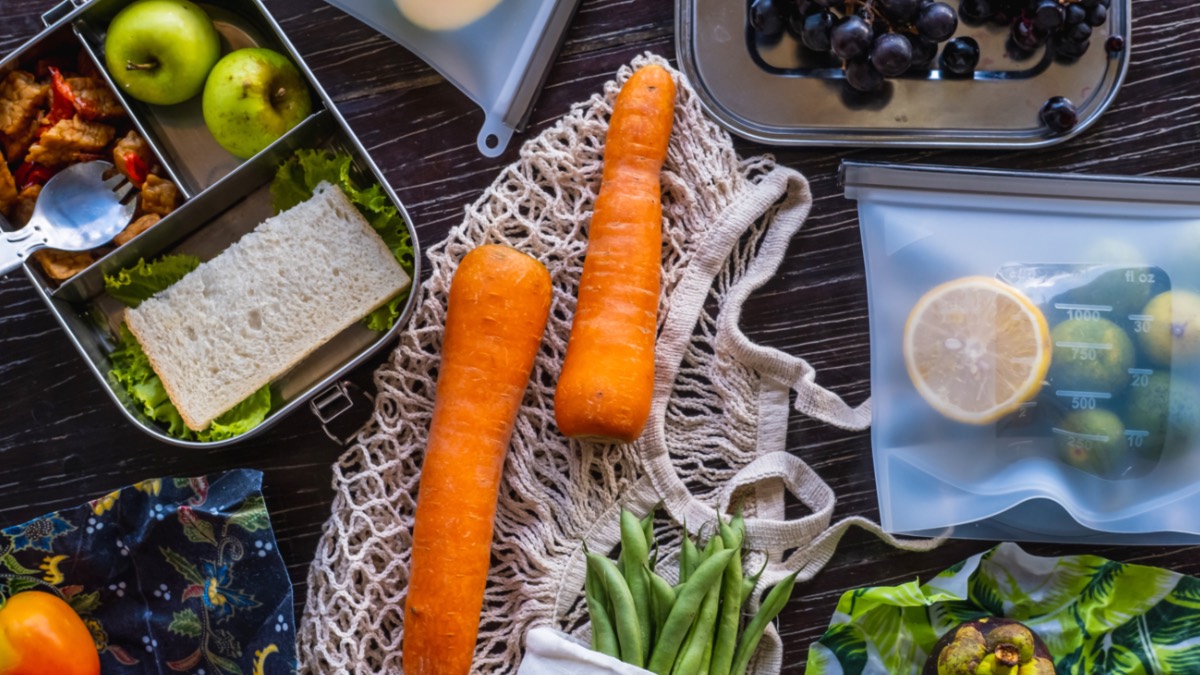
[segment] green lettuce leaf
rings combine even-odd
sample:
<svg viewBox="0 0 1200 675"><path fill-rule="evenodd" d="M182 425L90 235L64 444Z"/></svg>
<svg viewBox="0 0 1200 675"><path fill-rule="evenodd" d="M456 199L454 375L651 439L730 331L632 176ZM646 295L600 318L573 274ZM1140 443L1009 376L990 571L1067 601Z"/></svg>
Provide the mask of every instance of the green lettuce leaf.
<svg viewBox="0 0 1200 675"><path fill-rule="evenodd" d="M126 325L121 323L117 347L110 355L110 379L122 388L148 418L164 425L169 435L178 439L208 442L228 439L250 430L262 422L272 409L272 398L268 384L219 417L204 431L194 432L187 427L178 411L170 400L160 378L155 374L147 356ZM170 255L149 263L140 259L137 265L105 278L107 293L132 307L174 283L199 265L199 259L191 256Z"/></svg>
<svg viewBox="0 0 1200 675"><path fill-rule="evenodd" d="M133 267L120 270L116 275L105 275L105 286L108 294L129 307L136 307L142 302L161 290L165 289L195 269L201 263L199 258L186 255L167 255L152 263L147 263L143 258Z"/></svg>
<svg viewBox="0 0 1200 675"><path fill-rule="evenodd" d="M378 183L362 189L352 176L352 159L348 154L317 150L300 150L279 168L270 188L276 213L286 210L312 197L314 188L323 180L338 185L380 236L406 272L411 278L414 268L414 251L409 233L399 212L391 203L382 187ZM411 290L411 285L405 291L367 316L364 321L369 330L388 331L398 318L404 301Z"/></svg>

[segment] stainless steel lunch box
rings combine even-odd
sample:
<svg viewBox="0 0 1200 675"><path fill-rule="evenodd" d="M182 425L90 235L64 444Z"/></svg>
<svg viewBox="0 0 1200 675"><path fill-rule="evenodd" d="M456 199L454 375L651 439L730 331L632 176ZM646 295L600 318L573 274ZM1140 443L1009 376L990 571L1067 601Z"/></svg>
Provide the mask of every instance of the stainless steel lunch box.
<svg viewBox="0 0 1200 675"><path fill-rule="evenodd" d="M212 0L200 3L213 19L227 50L260 45L287 55L306 78L312 93L314 112L282 138L250 160L240 161L219 147L204 126L199 98L173 107L150 106L125 96L107 75L102 54L106 25L130 0L70 0L43 15L47 29L0 62L0 70L56 49L81 47L93 59L109 85L120 97L135 127L148 142L185 199L183 205L148 230L59 286L48 280L37 263L25 264L26 274L103 387L128 420L159 441L185 447L215 447L233 444L260 434L306 403L324 425L352 405L341 378L392 341L407 322L416 301L421 261L417 235L406 210L324 90L260 0ZM165 253L189 253L207 261L272 214L269 185L279 165L300 148L327 148L350 154L362 181L377 181L403 217L414 246L413 286L396 325L383 334L356 323L272 383L273 399L279 402L261 425L242 435L228 440L204 443L174 439L132 405L122 388L109 381L109 357L124 306L104 294L104 275Z"/></svg>

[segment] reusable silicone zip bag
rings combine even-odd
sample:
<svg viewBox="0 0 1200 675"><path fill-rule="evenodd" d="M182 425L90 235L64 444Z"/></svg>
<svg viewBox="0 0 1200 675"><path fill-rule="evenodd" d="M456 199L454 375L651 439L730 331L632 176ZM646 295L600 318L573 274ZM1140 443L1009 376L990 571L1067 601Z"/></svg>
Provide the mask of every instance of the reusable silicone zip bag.
<svg viewBox="0 0 1200 675"><path fill-rule="evenodd" d="M958 537L1033 541L1174 544L1200 541L1200 189L1191 181L1044 174L847 163L842 168L847 198L857 199L868 284L873 415L872 446L882 523L889 532L933 535L951 527Z"/></svg>

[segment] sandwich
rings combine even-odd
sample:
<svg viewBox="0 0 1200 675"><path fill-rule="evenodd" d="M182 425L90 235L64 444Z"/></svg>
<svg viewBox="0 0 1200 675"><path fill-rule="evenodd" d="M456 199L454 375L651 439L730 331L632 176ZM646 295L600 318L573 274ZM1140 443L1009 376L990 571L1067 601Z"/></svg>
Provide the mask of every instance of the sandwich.
<svg viewBox="0 0 1200 675"><path fill-rule="evenodd" d="M346 328L383 305L410 285L411 280L386 244L339 187L321 181L309 199L270 218L213 259L202 264L175 283L126 312L125 320L188 429L204 431L213 420L283 374Z"/></svg>

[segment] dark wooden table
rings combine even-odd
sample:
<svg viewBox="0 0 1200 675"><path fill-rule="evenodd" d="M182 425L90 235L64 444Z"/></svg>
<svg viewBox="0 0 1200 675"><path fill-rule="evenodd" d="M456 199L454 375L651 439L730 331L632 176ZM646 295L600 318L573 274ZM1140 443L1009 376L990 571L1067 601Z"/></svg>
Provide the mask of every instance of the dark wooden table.
<svg viewBox="0 0 1200 675"><path fill-rule="evenodd" d="M835 181L838 162L849 158L1095 173L1200 177L1200 5L1191 0L1135 0L1132 67L1115 104L1092 129L1067 144L1042 151L985 152L776 149L740 142L742 154L769 152L808 175L817 201L811 219L794 242L779 275L747 307L743 322L753 338L809 359L825 384L856 403L868 395L868 343L864 273L854 204L845 200ZM154 441L122 419L21 273L0 280L0 527L15 524L148 477L201 474L248 466L265 471L265 493L281 549L297 588L297 612L302 609L306 571L332 499L329 466L341 452L309 414L297 413L262 437L230 449L191 453ZM408 206L423 242L437 242L503 166L514 159L521 135L503 157L486 160L474 147L483 113L415 56L320 0L266 0L269 7ZM673 3L668 0L584 0L532 117L530 133L547 127L575 101L589 97L620 66L646 50L674 58ZM859 586L925 579L954 562L991 546L991 542L955 541L930 554L899 553L865 534L851 533L823 573L798 590L783 618L788 672L803 672L808 645L822 634L841 592ZM879 516L867 433L844 433L794 415L789 433L790 448L815 467L840 497L836 515ZM1200 553L1194 548L1136 548L1041 545L1028 548L1045 555L1087 552L1192 573L1200 572ZM58 0L0 0L0 55L12 51L41 29L40 15ZM366 388L379 358L355 372L353 379Z"/></svg>

